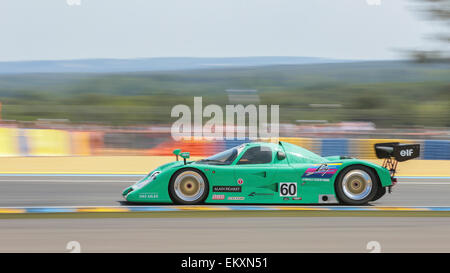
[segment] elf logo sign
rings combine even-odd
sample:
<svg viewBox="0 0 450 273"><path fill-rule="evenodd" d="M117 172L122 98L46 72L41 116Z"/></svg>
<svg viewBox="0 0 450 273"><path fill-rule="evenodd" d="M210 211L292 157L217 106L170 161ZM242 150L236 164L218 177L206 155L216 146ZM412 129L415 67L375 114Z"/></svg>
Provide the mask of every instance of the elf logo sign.
<svg viewBox="0 0 450 273"><path fill-rule="evenodd" d="M394 146L394 152L393 154L396 160L400 162L408 160L419 157L420 155L420 145L418 144L400 144Z"/></svg>
<svg viewBox="0 0 450 273"><path fill-rule="evenodd" d="M400 155L403 157L408 156L408 157L413 155L413 149L405 149L407 150L402 150L400 151Z"/></svg>

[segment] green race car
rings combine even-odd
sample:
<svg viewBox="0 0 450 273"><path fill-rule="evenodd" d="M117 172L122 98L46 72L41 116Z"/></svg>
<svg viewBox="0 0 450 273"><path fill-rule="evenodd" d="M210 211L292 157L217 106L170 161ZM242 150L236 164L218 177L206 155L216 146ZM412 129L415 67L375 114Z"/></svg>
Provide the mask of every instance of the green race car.
<svg viewBox="0 0 450 273"><path fill-rule="evenodd" d="M380 198L397 182L394 176L397 162L411 159L419 156L420 148L418 144L381 143L375 145L376 155L384 160L383 167L360 159L338 156L322 157L301 147L285 142L273 143L253 142L238 146L199 161L187 161L189 153L182 153L179 149L174 151L177 161L166 164L157 168L140 181L124 190L122 195L130 203L154 203L197 204L207 203L250 204L301 204L338 203L352 205L362 205ZM178 161L180 155L184 161Z"/></svg>

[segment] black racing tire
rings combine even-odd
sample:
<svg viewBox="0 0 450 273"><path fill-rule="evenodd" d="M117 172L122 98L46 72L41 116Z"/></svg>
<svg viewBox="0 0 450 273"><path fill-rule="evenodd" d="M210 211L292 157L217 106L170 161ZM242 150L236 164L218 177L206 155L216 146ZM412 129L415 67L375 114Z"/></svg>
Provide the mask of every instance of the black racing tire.
<svg viewBox="0 0 450 273"><path fill-rule="evenodd" d="M374 171L370 168L362 165L353 165L346 168L339 173L335 183L335 189L338 200L343 204L350 205L365 205L375 197L378 191L379 186L378 177Z"/></svg>
<svg viewBox="0 0 450 273"><path fill-rule="evenodd" d="M383 197L386 193L386 187L379 187L376 194L372 200L370 201L374 201L378 200Z"/></svg>
<svg viewBox="0 0 450 273"><path fill-rule="evenodd" d="M208 197L209 191L209 183L205 175L200 171L194 168L183 168L174 173L170 180L169 185L169 195L175 204L192 205L201 204Z"/></svg>

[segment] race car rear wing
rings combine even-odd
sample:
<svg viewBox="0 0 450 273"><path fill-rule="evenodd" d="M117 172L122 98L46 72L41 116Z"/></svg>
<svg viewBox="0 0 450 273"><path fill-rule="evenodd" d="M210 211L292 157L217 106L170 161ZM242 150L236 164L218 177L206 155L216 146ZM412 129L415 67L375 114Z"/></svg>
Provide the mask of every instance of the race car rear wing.
<svg viewBox="0 0 450 273"><path fill-rule="evenodd" d="M380 159L384 159L382 166L388 169L391 174L391 179L395 175L398 162L406 161L420 156L420 144L402 144L398 142L391 142L389 143L378 143L374 145L376 156Z"/></svg>

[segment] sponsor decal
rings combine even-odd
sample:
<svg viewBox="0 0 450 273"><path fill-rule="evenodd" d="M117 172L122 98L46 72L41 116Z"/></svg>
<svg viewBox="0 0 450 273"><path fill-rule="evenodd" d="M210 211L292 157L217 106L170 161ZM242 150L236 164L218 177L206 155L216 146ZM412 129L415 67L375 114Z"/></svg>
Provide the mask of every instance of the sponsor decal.
<svg viewBox="0 0 450 273"><path fill-rule="evenodd" d="M302 200L302 197L294 197L291 199L296 200Z"/></svg>
<svg viewBox="0 0 450 273"><path fill-rule="evenodd" d="M312 181L327 182L331 180L328 178L303 178L302 181Z"/></svg>
<svg viewBox="0 0 450 273"><path fill-rule="evenodd" d="M212 197L213 200L224 200L225 199L225 195L218 195L214 194Z"/></svg>
<svg viewBox="0 0 450 273"><path fill-rule="evenodd" d="M415 150L411 149L405 149L407 150L402 150L400 151L400 155L403 157L407 156L411 156L413 155L413 151Z"/></svg>
<svg viewBox="0 0 450 273"><path fill-rule="evenodd" d="M303 178L313 179L311 178L318 179L328 179L327 181L338 171L342 164L343 163L329 163L327 164L320 164L319 166L315 165L308 168L302 176L303 180L306 180Z"/></svg>
<svg viewBox="0 0 450 273"><path fill-rule="evenodd" d="M288 201L289 199L289 197L284 197L283 199L284 201Z"/></svg>
<svg viewBox="0 0 450 273"><path fill-rule="evenodd" d="M246 198L244 197L229 197L226 199L231 200L243 200Z"/></svg>
<svg viewBox="0 0 450 273"><path fill-rule="evenodd" d="M251 192L248 196L249 198L253 198L264 199L269 200L273 198L274 194L272 193L261 193Z"/></svg>
<svg viewBox="0 0 450 273"><path fill-rule="evenodd" d="M242 178L239 178L237 181L238 184L241 185L245 182L244 181Z"/></svg>
<svg viewBox="0 0 450 273"><path fill-rule="evenodd" d="M241 186L214 186L213 188L213 192L241 192Z"/></svg>
<svg viewBox="0 0 450 273"><path fill-rule="evenodd" d="M272 196L275 194L271 193L259 193L253 192L248 195L249 197L262 196Z"/></svg>
<svg viewBox="0 0 450 273"><path fill-rule="evenodd" d="M144 194L139 194L139 198L150 199L155 199L159 197L158 194L159 193L142 193Z"/></svg>

